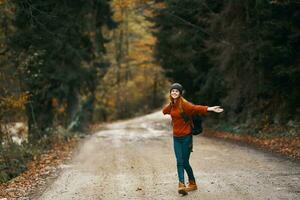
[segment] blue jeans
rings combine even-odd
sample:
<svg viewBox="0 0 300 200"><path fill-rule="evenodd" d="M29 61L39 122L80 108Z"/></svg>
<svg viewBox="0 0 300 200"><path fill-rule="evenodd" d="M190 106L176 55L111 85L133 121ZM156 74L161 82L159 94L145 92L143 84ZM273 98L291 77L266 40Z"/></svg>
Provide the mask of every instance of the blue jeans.
<svg viewBox="0 0 300 200"><path fill-rule="evenodd" d="M192 139L192 135L186 135L188 136L178 137L173 137L174 147L175 154L177 162L177 167L178 177L180 182L184 183L184 170L185 170L188 176L189 180L195 180L194 174L189 162L190 154L192 150L192 143L193 145Z"/></svg>

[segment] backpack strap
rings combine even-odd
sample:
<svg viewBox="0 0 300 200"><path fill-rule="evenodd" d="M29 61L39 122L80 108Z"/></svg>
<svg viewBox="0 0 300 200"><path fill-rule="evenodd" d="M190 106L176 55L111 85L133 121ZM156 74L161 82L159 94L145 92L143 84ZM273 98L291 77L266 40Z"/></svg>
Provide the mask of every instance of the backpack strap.
<svg viewBox="0 0 300 200"><path fill-rule="evenodd" d="M183 118L186 123L190 122L190 124L193 128L193 122L191 118L191 117L188 116L184 110L182 105L183 104L179 103L179 109L181 117ZM183 101L185 101L184 99Z"/></svg>
<svg viewBox="0 0 300 200"><path fill-rule="evenodd" d="M186 123L190 122L190 124L193 128L194 127L193 122L191 118L191 117L188 116L184 110L181 103L180 102L178 108L179 106L179 111L181 116ZM171 104L171 107L173 107L173 104ZM184 99L181 101L186 101Z"/></svg>

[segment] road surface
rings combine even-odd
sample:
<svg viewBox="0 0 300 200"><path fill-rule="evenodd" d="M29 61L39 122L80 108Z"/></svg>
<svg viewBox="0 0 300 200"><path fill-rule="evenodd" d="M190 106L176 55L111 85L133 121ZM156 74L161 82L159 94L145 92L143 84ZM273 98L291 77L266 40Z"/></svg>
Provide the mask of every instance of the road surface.
<svg viewBox="0 0 300 200"><path fill-rule="evenodd" d="M276 199L293 200L300 199L300 163L243 145L216 139L199 136L194 137L194 151L191 156L191 164L194 170L199 189L183 197L176 192L178 183L176 171L176 163L172 143L171 126L169 116L163 116L160 111L145 116L106 125L104 129L92 135L84 141L69 164L61 166L61 171L59 175L44 191L35 194L30 198L42 200L90 200L149 199L161 200L166 199L174 200L178 199L225 200L243 200L253 199L257 200Z"/></svg>

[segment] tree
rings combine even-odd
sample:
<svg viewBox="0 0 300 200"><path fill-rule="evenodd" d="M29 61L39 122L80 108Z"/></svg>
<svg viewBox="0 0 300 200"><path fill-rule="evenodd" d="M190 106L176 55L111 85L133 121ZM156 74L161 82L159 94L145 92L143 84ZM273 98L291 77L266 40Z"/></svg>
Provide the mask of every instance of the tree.
<svg viewBox="0 0 300 200"><path fill-rule="evenodd" d="M221 104L227 111L223 115L229 123L247 123L250 127L263 126L260 122L267 116L270 123L277 123L286 124L287 120L299 119L299 109L294 109L299 106L299 65L299 25L299 8L300 4L295 1L275 1L261 0L253 1L249 0L243 1L225 0L221 1L195 0L182 1L176 0L165 0L163 8L157 10L157 14L153 19L158 29L157 33L156 56L164 68L167 76L174 81L182 83L187 89L187 97L193 99L196 103Z"/></svg>
<svg viewBox="0 0 300 200"><path fill-rule="evenodd" d="M140 1L135 1L115 0L111 3L114 10L114 18L118 23L118 28L114 29L113 33L108 32L107 37L111 38L111 42L106 44L107 50L106 59L112 61L111 65L98 85L97 92L98 112L98 118L104 120L124 118L147 112L163 104L167 83L163 74L161 66L155 61L153 53L154 45L156 41L151 32L152 22L148 21L145 15L146 12L151 15L151 10L146 11L147 3Z"/></svg>
<svg viewBox="0 0 300 200"><path fill-rule="evenodd" d="M62 125L67 127L77 111L78 111L79 97L85 95L93 95L93 88L91 83L96 78L93 74L97 67L99 62L99 57L96 62L94 58L105 51L103 45L105 41L101 33L101 27L106 25L110 28L114 28L115 24L111 18L111 13L109 5L107 1L96 0L82 1L78 0L72 1L64 1L60 2L52 0L47 1L37 0L33 1L25 0L14 0L13 2L16 6L15 20L16 32L11 38L10 46L15 50L15 55L18 62L17 66L23 77L25 85L23 89L30 91L30 97L26 106L30 136L31 141L37 140L46 135L50 134L54 119L56 114L54 110L60 110L63 120Z"/></svg>
<svg viewBox="0 0 300 200"><path fill-rule="evenodd" d="M186 91L187 97L196 99L199 94L198 91L204 86L207 75L211 67L213 66L210 60L209 60L205 42L210 35L206 30L209 25L207 21L209 14L219 9L219 5L218 1L207 1L209 2L195 0L187 1L171 0L173 1L165 1L166 6L163 8L158 10L156 16L153 20L156 24L158 30L155 34L157 38L156 51L156 57L164 68L168 77L173 79L173 81L181 83L186 86Z"/></svg>

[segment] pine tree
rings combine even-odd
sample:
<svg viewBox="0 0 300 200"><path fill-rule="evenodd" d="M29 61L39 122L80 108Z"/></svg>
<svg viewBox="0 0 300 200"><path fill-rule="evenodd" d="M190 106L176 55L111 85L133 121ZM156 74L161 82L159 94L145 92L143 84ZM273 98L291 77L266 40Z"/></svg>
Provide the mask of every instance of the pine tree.
<svg viewBox="0 0 300 200"><path fill-rule="evenodd" d="M299 119L299 104L300 92L299 59L300 5L297 1L277 1L259 0L255 1L249 0L245 1L227 0L220 1L196 0L179 1L175 0L164 0L165 7L159 10L154 20L158 29L157 36L156 55L164 68L168 77L174 81L182 83L187 89L187 96L193 99L196 103L221 104L228 111L223 114L227 120L233 123L246 122L251 125L260 127L259 123L252 123L256 120L260 121L267 116L271 123L277 122L285 123L289 120Z"/></svg>
<svg viewBox="0 0 300 200"><path fill-rule="evenodd" d="M10 46L15 50L18 63L18 68L23 74L26 90L30 91L30 98L26 107L27 111L29 131L29 138L33 141L51 133L53 122L55 115L54 111L59 107L64 116L63 125L67 126L70 122L79 108L79 96L93 94L93 88L91 83L96 77L94 76L97 65L95 58L97 55L106 52L102 45L105 41L101 34L101 27L105 25L112 29L115 25L111 17L111 13L108 1L98 0L83 1L79 0L70 1L66 0L62 1L48 0L50 1L36 0L14 0L13 2L16 6L16 16L15 20L16 32L11 38Z"/></svg>
<svg viewBox="0 0 300 200"><path fill-rule="evenodd" d="M174 81L179 82L186 86L187 96L193 98L197 97L196 91L200 91L200 90L205 82L209 70L212 66L208 58L208 55L206 51L205 41L210 35L206 30L208 25L207 20L207 16L212 12L212 9L217 10L218 8L218 3L214 1L210 1L209 6L205 1L192 0L188 1L172 0L165 1L166 7L162 9L158 10L157 16L153 19L156 23L156 28L158 28L157 36L156 55L157 58L165 69L166 75Z"/></svg>

